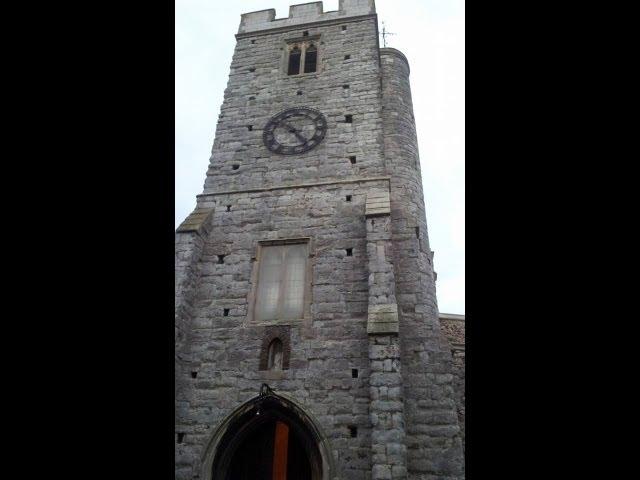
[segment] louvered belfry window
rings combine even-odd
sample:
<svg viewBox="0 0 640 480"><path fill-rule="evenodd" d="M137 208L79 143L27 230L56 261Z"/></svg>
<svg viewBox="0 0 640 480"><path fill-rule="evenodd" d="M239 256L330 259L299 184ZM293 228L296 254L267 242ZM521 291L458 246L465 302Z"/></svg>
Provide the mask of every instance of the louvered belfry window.
<svg viewBox="0 0 640 480"><path fill-rule="evenodd" d="M304 312L304 298L306 275L307 243L298 243L294 244L263 246L261 250L257 294L255 309L255 317L257 321L280 320L287 320L302 319Z"/></svg>
<svg viewBox="0 0 640 480"><path fill-rule="evenodd" d="M311 73L316 71L317 57L317 50L314 45L310 45L310 46L306 48L305 54L304 69L304 73Z"/></svg>
<svg viewBox="0 0 640 480"><path fill-rule="evenodd" d="M284 49L286 57L285 60L285 70L288 76L293 76L318 72L319 53L317 46L321 44L320 39L320 35L316 35L299 38L285 40L286 45Z"/></svg>
<svg viewBox="0 0 640 480"><path fill-rule="evenodd" d="M296 75L300 73L301 55L301 51L296 45L291 51L289 55L288 70L288 75Z"/></svg>

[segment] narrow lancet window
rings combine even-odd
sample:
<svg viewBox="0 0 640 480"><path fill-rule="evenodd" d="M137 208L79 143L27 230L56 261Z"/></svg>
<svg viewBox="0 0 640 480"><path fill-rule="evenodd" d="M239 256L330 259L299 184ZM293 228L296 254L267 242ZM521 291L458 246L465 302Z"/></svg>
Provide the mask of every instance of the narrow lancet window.
<svg viewBox="0 0 640 480"><path fill-rule="evenodd" d="M283 345L280 339L276 338L270 344L268 350L268 362L267 366L268 370L282 370L283 360Z"/></svg>
<svg viewBox="0 0 640 480"><path fill-rule="evenodd" d="M288 75L296 75L300 73L300 69L301 53L300 49L296 46L290 51L289 56L288 71Z"/></svg>
<svg viewBox="0 0 640 480"><path fill-rule="evenodd" d="M315 46L311 45L306 49L305 56L304 73L311 73L316 71L317 61L317 50Z"/></svg>

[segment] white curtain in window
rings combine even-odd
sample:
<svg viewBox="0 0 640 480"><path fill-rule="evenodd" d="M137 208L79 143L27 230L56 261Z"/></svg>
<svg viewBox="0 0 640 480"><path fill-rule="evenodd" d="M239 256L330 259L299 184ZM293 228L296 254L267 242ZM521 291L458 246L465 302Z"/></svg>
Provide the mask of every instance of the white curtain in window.
<svg viewBox="0 0 640 480"><path fill-rule="evenodd" d="M303 317L303 308L304 290L305 268L306 245L300 244L286 246L285 251L286 256L284 278L284 287L281 316L285 319L294 319Z"/></svg>
<svg viewBox="0 0 640 480"><path fill-rule="evenodd" d="M259 320L268 320L276 318L281 287L282 255L283 251L281 246L271 246L269 247L263 247L261 253L258 290L256 306L256 318Z"/></svg>
<svg viewBox="0 0 640 480"><path fill-rule="evenodd" d="M290 245L267 246L262 248L261 254L255 314L256 320L297 319L303 317L304 299L305 265L307 248L306 244L292 244Z"/></svg>

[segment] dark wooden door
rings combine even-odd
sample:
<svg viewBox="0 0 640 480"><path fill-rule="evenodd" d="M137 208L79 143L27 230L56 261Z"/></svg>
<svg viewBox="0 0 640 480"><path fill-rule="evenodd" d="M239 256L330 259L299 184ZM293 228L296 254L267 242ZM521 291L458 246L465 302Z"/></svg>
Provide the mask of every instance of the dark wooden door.
<svg viewBox="0 0 640 480"><path fill-rule="evenodd" d="M284 423L277 420L275 430L273 464L273 473L272 480L287 480L287 469L289 434L289 427Z"/></svg>
<svg viewBox="0 0 640 480"><path fill-rule="evenodd" d="M269 422L257 428L238 448L234 454L227 476L227 480L272 480L272 466L274 446L275 423Z"/></svg>
<svg viewBox="0 0 640 480"><path fill-rule="evenodd" d="M274 420L265 423L256 428L242 443L237 449L234 454L225 480L311 480L311 466L301 438L290 427L287 423L279 420Z"/></svg>

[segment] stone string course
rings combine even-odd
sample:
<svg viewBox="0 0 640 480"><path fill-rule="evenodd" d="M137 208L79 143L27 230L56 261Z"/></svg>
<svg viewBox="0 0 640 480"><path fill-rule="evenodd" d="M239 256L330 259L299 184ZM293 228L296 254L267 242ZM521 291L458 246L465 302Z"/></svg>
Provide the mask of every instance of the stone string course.
<svg viewBox="0 0 640 480"><path fill-rule="evenodd" d="M407 63L400 51L378 48L375 11L371 0L345 0L331 23L309 18L320 2L299 6L292 18L301 20L273 30L264 23L272 20L243 17L219 119L203 192L198 198L197 212L176 235L176 433L184 434L176 445L176 479L210 479L200 466L213 432L233 410L257 395L262 382L296 402L316 419L330 447L334 468L332 480L397 479L464 479L463 457L454 372L457 367L439 321L431 251L429 247ZM261 354L270 325L260 324L248 316L255 282L256 258L259 241L307 237L309 241L310 313L298 321L279 324L289 333L289 368L278 372L260 370ZM300 156L279 156L267 151L262 142L262 127L280 110L303 105L323 112L328 122L327 136L318 147ZM302 36L303 30L319 37L318 73L290 77L284 74L284 40ZM346 114L353 115L353 123L343 122ZM357 427L357 437L350 437L351 426ZM351 376L352 368L359 371L358 379Z"/></svg>

